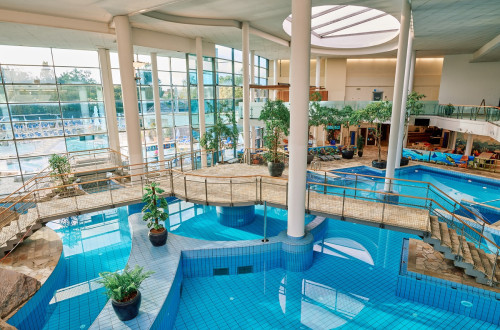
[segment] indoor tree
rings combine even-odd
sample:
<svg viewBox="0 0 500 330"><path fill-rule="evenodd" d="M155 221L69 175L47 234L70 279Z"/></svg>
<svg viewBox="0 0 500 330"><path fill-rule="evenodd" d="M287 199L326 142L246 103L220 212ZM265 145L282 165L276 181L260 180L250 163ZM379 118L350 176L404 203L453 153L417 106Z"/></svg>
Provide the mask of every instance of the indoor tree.
<svg viewBox="0 0 500 330"><path fill-rule="evenodd" d="M279 100L273 101L267 100L260 114L259 120L264 121L266 124L265 128L264 141L265 146L270 150L266 154L266 158L268 161L268 167L272 176L281 176L284 169L284 164L281 160L278 150L281 139L289 134L290 122L290 110L284 105L283 101ZM274 164L280 164L278 165L272 165Z"/></svg>
<svg viewBox="0 0 500 330"><path fill-rule="evenodd" d="M377 163L382 163L381 154L381 133L382 124L390 120L392 113L392 103L389 101L379 101L377 102L373 102L369 104L363 109L354 112L353 116L359 121L363 121L368 123L375 127L375 134L376 144L378 148L378 154Z"/></svg>
<svg viewBox="0 0 500 330"><path fill-rule="evenodd" d="M62 185L65 186L71 183L68 175L71 170L71 168L68 157L56 154L52 154L49 160L49 166L51 170L51 174L55 177L56 182L60 181Z"/></svg>
<svg viewBox="0 0 500 330"><path fill-rule="evenodd" d="M238 138L239 133L237 127L235 113L234 111L224 112L223 113L222 108L217 114L214 125L210 127L202 137L200 141L201 146L206 150L210 149L212 150L216 150L217 154L221 152L222 162L223 164L224 158L224 152L225 142L229 138L235 145Z"/></svg>
<svg viewBox="0 0 500 330"><path fill-rule="evenodd" d="M408 131L408 126L410 121L410 117L418 115L422 113L424 105L421 100L426 97L424 94L420 94L416 91L412 91L407 97L405 116L404 122L403 135L402 140L403 138L403 144L407 137ZM401 149L402 154L405 146L404 144ZM403 159L403 157L400 158Z"/></svg>
<svg viewBox="0 0 500 330"><path fill-rule="evenodd" d="M160 196L165 191L159 187L159 184L153 182L144 188L145 192L142 198L144 205L142 209L143 215L143 221L147 222L147 227L150 229L149 236L151 243L155 246L160 246L165 244L168 233L163 224L169 217L168 206L166 199Z"/></svg>

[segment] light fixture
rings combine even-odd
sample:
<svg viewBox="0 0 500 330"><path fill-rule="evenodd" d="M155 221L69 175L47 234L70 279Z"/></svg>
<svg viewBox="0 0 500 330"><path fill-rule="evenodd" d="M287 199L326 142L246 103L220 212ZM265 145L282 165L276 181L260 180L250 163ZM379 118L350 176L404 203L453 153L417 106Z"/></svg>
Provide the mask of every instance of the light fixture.
<svg viewBox="0 0 500 330"><path fill-rule="evenodd" d="M147 63L139 61L134 61L133 63L133 67L136 69L140 69L144 67Z"/></svg>

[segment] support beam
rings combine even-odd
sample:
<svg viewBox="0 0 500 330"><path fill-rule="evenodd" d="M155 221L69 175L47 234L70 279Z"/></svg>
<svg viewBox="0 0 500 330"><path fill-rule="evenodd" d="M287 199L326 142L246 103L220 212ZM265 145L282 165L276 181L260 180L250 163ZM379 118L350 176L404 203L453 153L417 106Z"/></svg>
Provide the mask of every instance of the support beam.
<svg viewBox="0 0 500 330"><path fill-rule="evenodd" d="M318 90L320 88L321 72L321 58L322 57L318 56L316 58L316 71L315 82L315 86Z"/></svg>
<svg viewBox="0 0 500 330"><path fill-rule="evenodd" d="M103 48L99 48L98 51L100 65L103 90L103 95L106 117L106 123L108 132L109 148L114 150L120 152L120 148L118 128L114 92L114 88L112 78L110 60L109 50ZM121 165L121 158L119 154L117 154L117 163Z"/></svg>
<svg viewBox="0 0 500 330"><path fill-rule="evenodd" d="M243 76L243 129L244 149L248 149L250 146L250 96L249 82L250 78L249 73L249 22L242 22L242 54Z"/></svg>
<svg viewBox="0 0 500 330"><path fill-rule="evenodd" d="M287 233L289 237L298 238L302 238L305 233L305 214L307 159L309 91L310 73L311 9L311 0L292 0L292 32L291 55L291 72L290 81L292 81L290 92L290 128L289 149L290 153L289 168L289 179L288 194L289 198L288 221Z"/></svg>
<svg viewBox="0 0 500 330"><path fill-rule="evenodd" d="M160 162L164 161L164 139L163 134L161 112L160 93L158 73L157 58L157 54L153 52L151 54L152 79L153 87L153 92L155 115L156 129L157 141L158 155L158 159ZM164 164L159 165L163 168Z"/></svg>
<svg viewBox="0 0 500 330"><path fill-rule="evenodd" d="M397 148L402 104L402 100L406 57L410 23L411 10L408 0L402 0L401 23L398 46L398 50L394 88L390 135L389 140L386 174L384 189L386 192L392 191L392 181L386 178L394 178L395 171Z"/></svg>
<svg viewBox="0 0 500 330"><path fill-rule="evenodd" d="M475 136L471 133L468 133L467 136L466 149L465 147L464 155L470 156L472 151L473 141L473 137Z"/></svg>
<svg viewBox="0 0 500 330"><path fill-rule="evenodd" d="M122 92L127 135L128 151L131 164L139 164L143 163L143 158L141 132L139 117L137 93L137 88L134 74L133 61L133 46L131 40L131 32L129 20L127 16L115 16L113 20L115 24L120 71ZM135 168L131 170L131 174L140 173L143 169Z"/></svg>
<svg viewBox="0 0 500 330"><path fill-rule="evenodd" d="M278 76L279 78L278 72L278 68L279 68L278 64L278 60L276 58L273 62L273 85L278 85ZM274 90L273 93L273 100L275 100L277 99L277 95L278 91L276 90Z"/></svg>
<svg viewBox="0 0 500 330"><path fill-rule="evenodd" d="M199 122L199 126L200 138L204 135L206 131L205 122L205 104L204 91L203 68L203 59L202 52L203 54L202 41L202 37L196 37L196 47L197 69L197 82L198 100ZM200 146L202 149L201 162L202 168L207 167L207 160L206 155L203 151L205 150Z"/></svg>
<svg viewBox="0 0 500 330"><path fill-rule="evenodd" d="M397 144L396 161L395 167L400 169L400 164L402 156L402 150L404 147L403 141L404 142L406 126L406 120L407 110L406 105L408 96L410 92L409 88L409 82L411 74L411 65L412 61L411 59L413 52L413 37L410 29L408 40L408 47L406 57L405 73L403 89L401 105L400 124L399 128Z"/></svg>
<svg viewBox="0 0 500 330"><path fill-rule="evenodd" d="M250 52L250 84L256 84L255 79L255 52L256 51L252 50ZM250 102L254 102L255 100L255 89L250 89Z"/></svg>

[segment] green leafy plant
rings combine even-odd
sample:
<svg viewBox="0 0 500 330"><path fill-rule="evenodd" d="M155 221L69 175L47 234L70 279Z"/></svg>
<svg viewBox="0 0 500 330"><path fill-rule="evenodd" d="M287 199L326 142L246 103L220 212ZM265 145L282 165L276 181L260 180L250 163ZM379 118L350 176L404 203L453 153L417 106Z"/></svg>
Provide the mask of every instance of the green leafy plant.
<svg viewBox="0 0 500 330"><path fill-rule="evenodd" d="M444 107L444 111L446 116L451 116L455 110L455 107L450 103Z"/></svg>
<svg viewBox="0 0 500 330"><path fill-rule="evenodd" d="M134 269L130 270L128 264L122 273L116 272L103 272L98 275L103 279L98 280L97 282L103 285L105 289L105 295L118 302L125 302L134 298L142 282L153 274L155 273L152 271L143 272L143 267L136 265Z"/></svg>
<svg viewBox="0 0 500 330"><path fill-rule="evenodd" d="M363 151L365 144L365 138L363 136L359 135L357 139L357 147L358 151Z"/></svg>
<svg viewBox="0 0 500 330"><path fill-rule="evenodd" d="M70 180L68 175L71 171L71 167L69 162L68 157L55 154L52 154L49 160L49 165L51 169L51 175L55 176L56 181L61 181L62 185L66 185L70 183Z"/></svg>
<svg viewBox="0 0 500 330"><path fill-rule="evenodd" d="M406 138L407 132L407 128L409 124L411 116L415 116L420 114L424 111L423 110L424 105L421 100L426 97L424 94L420 94L415 91L413 91L408 95L406 105L405 120L404 125L405 125L403 133L403 142Z"/></svg>
<svg viewBox="0 0 500 330"><path fill-rule="evenodd" d="M375 126L375 134L376 142L378 149L378 162L382 161L381 160L381 130L382 124L390 119L392 114L392 103L389 101L380 101L376 102L373 102L369 104L363 109L356 111L355 114L357 120L367 122L374 126Z"/></svg>
<svg viewBox="0 0 500 330"><path fill-rule="evenodd" d="M144 212L143 221L146 221L148 227L160 232L166 229L161 222L166 221L169 217L168 208L168 204L166 200L158 195L164 192L163 188L162 190L157 183L154 182L144 188L145 192L143 196L142 200L145 204L141 211Z"/></svg>
<svg viewBox="0 0 500 330"><path fill-rule="evenodd" d="M259 119L265 122L266 126L264 136L264 145L271 151L265 156L268 161L275 163L280 163L282 158L278 150L280 143L282 137L289 135L290 121L290 113L288 109L281 100L272 101L268 100L265 104L261 112Z"/></svg>
<svg viewBox="0 0 500 330"><path fill-rule="evenodd" d="M239 133L237 128L236 119L234 111L225 111L222 108L217 114L216 120L213 126L209 128L200 140L201 146L205 149L209 149L216 150L218 154L219 152L224 150L225 142L229 137L235 146ZM224 154L225 153L221 152L222 160L223 163Z"/></svg>

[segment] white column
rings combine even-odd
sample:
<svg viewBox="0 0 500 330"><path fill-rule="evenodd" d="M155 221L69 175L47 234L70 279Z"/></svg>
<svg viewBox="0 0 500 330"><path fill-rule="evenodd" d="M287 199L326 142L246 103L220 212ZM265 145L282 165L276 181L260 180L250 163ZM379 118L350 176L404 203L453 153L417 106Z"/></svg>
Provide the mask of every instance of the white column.
<svg viewBox="0 0 500 330"><path fill-rule="evenodd" d="M98 50L99 59L101 70L101 77L103 89L103 97L105 109L109 144L110 149L120 152L119 136L114 93L114 89L111 71L109 50L100 47ZM121 164L121 158L118 153L118 164Z"/></svg>
<svg viewBox="0 0 500 330"><path fill-rule="evenodd" d="M251 126L251 142L250 147L252 150L253 152L256 147L256 128L255 126Z"/></svg>
<svg viewBox="0 0 500 330"><path fill-rule="evenodd" d="M405 75L404 80L401 106L400 123L398 135L397 145L396 160L395 168L400 168L400 163L402 155L402 150L404 147L403 142L406 126L405 128L407 110L406 106L408 94L410 93L409 88L409 81L411 73L411 62L413 42L413 37L410 29L408 40L408 47L406 57Z"/></svg>
<svg viewBox="0 0 500 330"><path fill-rule="evenodd" d="M252 50L250 52L250 84L255 84L255 52L256 51ZM255 91L254 89L250 89L250 102L254 102L255 100Z"/></svg>
<svg viewBox="0 0 500 330"><path fill-rule="evenodd" d="M162 126L161 109L159 84L158 73L157 58L157 54L154 52L150 54L151 58L152 75L154 104L155 112L157 140L158 154L158 158L160 162L164 161L164 140Z"/></svg>
<svg viewBox="0 0 500 330"><path fill-rule="evenodd" d="M203 59L202 52L203 54L202 43L202 37L196 37L196 47L197 69L197 81L198 101L199 119L199 123L200 139L206 131L205 122L204 91L203 68ZM207 160L206 155L203 151L201 157L201 162L202 168L207 167Z"/></svg>
<svg viewBox="0 0 500 330"><path fill-rule="evenodd" d="M467 136L466 149L465 147L464 155L470 156L472 151L473 141L473 135L472 133L468 133Z"/></svg>
<svg viewBox="0 0 500 330"><path fill-rule="evenodd" d="M292 68L290 80L292 82L290 90L290 110L291 114L290 123L289 149L290 153L289 166L289 177L288 196L289 200L288 215L288 225L287 232L288 236L299 238L304 236L305 230L306 175L307 169L308 118L309 96L310 70L310 49L311 27L311 0L292 0L292 18L291 66Z"/></svg>
<svg viewBox="0 0 500 330"><path fill-rule="evenodd" d="M416 51L414 50L412 50L411 64L409 81L408 88L408 89L410 93L413 91L414 81L414 77L416 61Z"/></svg>
<svg viewBox="0 0 500 330"><path fill-rule="evenodd" d="M243 85L243 130L244 148L246 149L250 147L250 123L249 119L250 113L250 106L249 71L249 22L242 22L242 45Z"/></svg>
<svg viewBox="0 0 500 330"><path fill-rule="evenodd" d="M274 85L278 85L278 61L277 59L273 61L273 83ZM274 90L273 93L273 100L276 100L277 98L277 96L278 90Z"/></svg>
<svg viewBox="0 0 500 330"><path fill-rule="evenodd" d="M143 156L141 138L141 133L139 117L137 93L137 88L134 75L133 60L133 46L131 40L131 31L128 16L115 16L113 20L115 24L120 71L122 92L127 136L128 148L130 160L130 164L138 164L143 163ZM140 172L140 168L132 169L132 174Z"/></svg>
<svg viewBox="0 0 500 330"><path fill-rule="evenodd" d="M406 55L408 43L408 38L410 22L410 6L408 0L402 0L401 25L399 39L395 79L391 123L391 127L389 141L387 163L386 174L386 178L393 178L395 173L395 168L399 131L402 102ZM386 180L384 188L385 191L391 191L392 189L390 180Z"/></svg>
<svg viewBox="0 0 500 330"><path fill-rule="evenodd" d="M322 57L318 56L316 58L316 73L315 82L315 86L319 91L320 86L320 82L321 76L320 77L321 71L321 58Z"/></svg>
<svg viewBox="0 0 500 330"><path fill-rule="evenodd" d="M450 131L450 141L448 145L448 148L454 150L456 145L457 133L456 131Z"/></svg>

